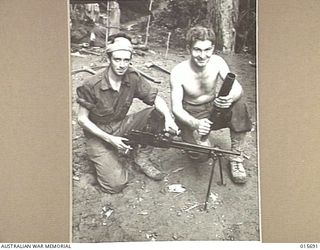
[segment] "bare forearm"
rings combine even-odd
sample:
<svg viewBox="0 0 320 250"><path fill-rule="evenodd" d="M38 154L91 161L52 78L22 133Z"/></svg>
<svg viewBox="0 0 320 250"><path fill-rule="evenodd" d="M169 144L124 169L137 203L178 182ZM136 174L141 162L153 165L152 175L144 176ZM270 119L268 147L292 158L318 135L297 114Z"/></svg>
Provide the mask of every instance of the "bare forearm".
<svg viewBox="0 0 320 250"><path fill-rule="evenodd" d="M164 128L166 131L170 131L176 134L179 134L180 132L178 127L174 120L174 118L169 109L166 103L161 97L157 96L155 100L155 108L164 115L165 119L165 128Z"/></svg>
<svg viewBox="0 0 320 250"><path fill-rule="evenodd" d="M173 113L175 117L179 119L179 121L180 121L189 126L195 129L197 129L199 125L199 120L191 115L185 110L182 108L173 108Z"/></svg>
<svg viewBox="0 0 320 250"><path fill-rule="evenodd" d="M172 118L171 112L170 111L165 101L159 96L157 96L154 103L155 107L158 111L164 115L165 119L169 119Z"/></svg>
<svg viewBox="0 0 320 250"><path fill-rule="evenodd" d="M233 103L234 102L238 100L242 95L243 91L241 86L239 82L236 79L234 83L234 84L229 94L229 97L232 98Z"/></svg>

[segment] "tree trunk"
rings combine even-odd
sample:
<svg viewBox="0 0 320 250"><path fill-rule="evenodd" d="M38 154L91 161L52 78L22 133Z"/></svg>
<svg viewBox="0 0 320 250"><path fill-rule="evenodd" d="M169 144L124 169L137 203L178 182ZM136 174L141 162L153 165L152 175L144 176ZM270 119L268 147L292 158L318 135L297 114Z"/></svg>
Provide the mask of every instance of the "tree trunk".
<svg viewBox="0 0 320 250"><path fill-rule="evenodd" d="M234 52L236 34L235 27L238 18L239 8L239 0L208 0L207 8L208 12L207 21L208 19L208 25L213 28L217 36L216 49L221 50L227 53Z"/></svg>

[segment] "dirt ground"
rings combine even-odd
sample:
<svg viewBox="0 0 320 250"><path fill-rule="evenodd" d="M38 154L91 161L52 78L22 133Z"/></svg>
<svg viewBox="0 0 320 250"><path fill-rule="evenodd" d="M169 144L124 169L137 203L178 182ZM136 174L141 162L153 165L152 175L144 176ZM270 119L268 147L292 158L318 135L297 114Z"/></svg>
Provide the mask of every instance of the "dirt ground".
<svg viewBox="0 0 320 250"><path fill-rule="evenodd" d="M155 149L153 154L149 156L151 161L166 173L165 180L158 182L152 180L140 173L130 170L130 178L128 187L121 193L112 195L101 192L95 180L94 170L86 158L85 142L82 130L76 122L77 105L75 90L89 74L84 72L72 76L72 104L73 152L73 243L86 242L169 241L204 240L260 240L259 223L259 206L257 150L256 109L256 68L247 63L253 58L249 55L222 55L244 88L246 98L255 128L248 133L245 148L245 154L250 158L245 161L248 178L246 185L237 185L231 182L226 158L222 160L225 186L218 186L219 171L216 167L207 211L203 211L203 204L205 200L208 184L210 171L210 166L206 163L195 165L188 159L183 151L176 149ZM151 50L144 56L135 55L133 61L135 67L162 81L160 84L150 83L159 87L159 94L169 103L170 90L168 81L169 76L158 70L145 67L145 63L153 61L170 70L178 63L189 57L185 50L170 50L167 58L164 57L165 49L149 45ZM72 69L101 64L101 57L92 54L85 57L72 56ZM213 144L224 149L230 149L230 141L228 128L210 134ZM185 192L179 193L169 192L168 187L173 184L180 184L185 188ZM137 100L129 112L141 109L145 105Z"/></svg>

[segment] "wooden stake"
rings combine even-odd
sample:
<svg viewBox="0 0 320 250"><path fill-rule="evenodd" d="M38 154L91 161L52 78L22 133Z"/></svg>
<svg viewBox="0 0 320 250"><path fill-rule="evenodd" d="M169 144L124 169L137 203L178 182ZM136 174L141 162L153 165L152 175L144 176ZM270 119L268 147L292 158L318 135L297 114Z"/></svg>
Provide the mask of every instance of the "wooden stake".
<svg viewBox="0 0 320 250"><path fill-rule="evenodd" d="M109 0L107 0L107 26L106 33L105 46L107 49L108 40L110 25L110 17L111 15L110 10L111 12L110 8L110 4Z"/></svg>
<svg viewBox="0 0 320 250"><path fill-rule="evenodd" d="M168 34L168 36L166 44L166 49L165 58L167 58L167 56L169 48L171 33L170 31Z"/></svg>
<svg viewBox="0 0 320 250"><path fill-rule="evenodd" d="M149 30L151 18L151 14L150 16L149 14L148 19L146 30L145 46L147 46L149 34ZM151 11L153 2L153 0L150 0L149 11Z"/></svg>

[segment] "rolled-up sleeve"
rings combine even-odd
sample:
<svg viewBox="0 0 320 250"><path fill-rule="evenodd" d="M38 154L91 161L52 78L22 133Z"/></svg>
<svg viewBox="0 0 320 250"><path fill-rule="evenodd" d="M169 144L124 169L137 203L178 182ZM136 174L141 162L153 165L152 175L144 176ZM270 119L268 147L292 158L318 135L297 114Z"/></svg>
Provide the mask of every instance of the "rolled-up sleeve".
<svg viewBox="0 0 320 250"><path fill-rule="evenodd" d="M76 100L79 104L89 110L90 110L96 107L95 102L93 91L90 87L89 85L84 84L76 89L76 90L78 97Z"/></svg>
<svg viewBox="0 0 320 250"><path fill-rule="evenodd" d="M141 77L139 77L139 81L137 83L137 87L135 93L135 97L138 98L148 105L153 105L155 100L158 93L158 89L151 86L146 80Z"/></svg>

